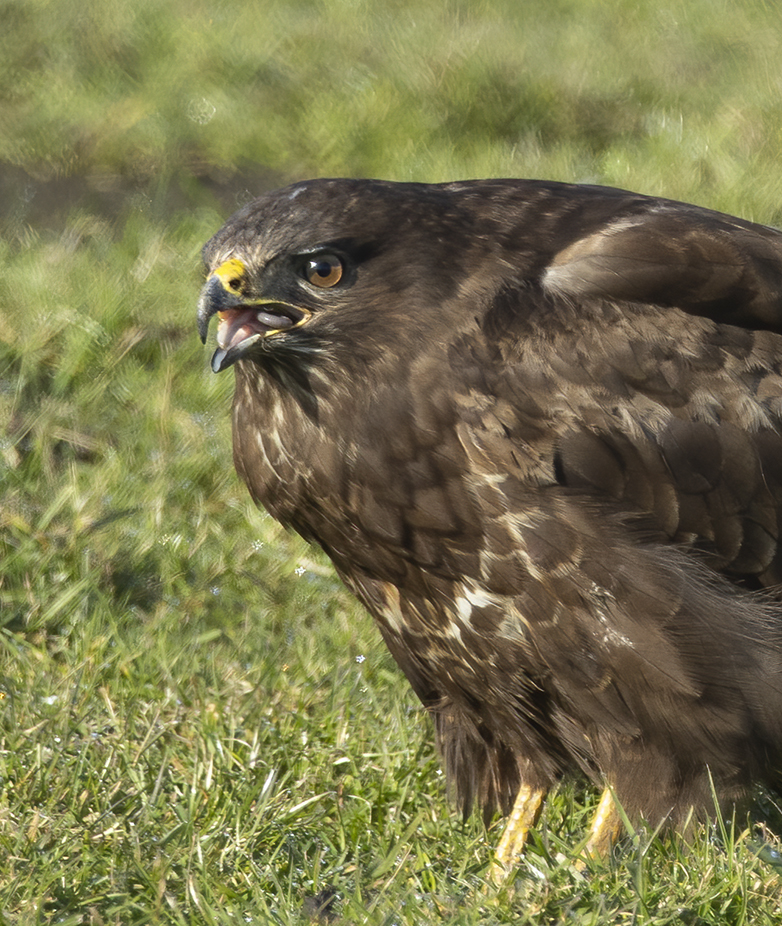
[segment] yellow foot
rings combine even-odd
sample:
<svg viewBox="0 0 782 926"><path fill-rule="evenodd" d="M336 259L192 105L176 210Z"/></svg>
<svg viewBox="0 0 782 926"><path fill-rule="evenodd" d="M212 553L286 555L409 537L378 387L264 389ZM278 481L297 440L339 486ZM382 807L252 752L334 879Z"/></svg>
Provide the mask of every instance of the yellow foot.
<svg viewBox="0 0 782 926"><path fill-rule="evenodd" d="M497 886L501 885L509 873L517 867L524 850L529 829L537 820L546 792L539 789L534 789L522 784L516 797L515 802L496 852L489 874L490 880Z"/></svg>
<svg viewBox="0 0 782 926"><path fill-rule="evenodd" d="M610 788L606 788L603 792L597 809L593 818L584 851L587 856L594 858L606 858L615 844L621 833L623 825L617 809L613 794Z"/></svg>

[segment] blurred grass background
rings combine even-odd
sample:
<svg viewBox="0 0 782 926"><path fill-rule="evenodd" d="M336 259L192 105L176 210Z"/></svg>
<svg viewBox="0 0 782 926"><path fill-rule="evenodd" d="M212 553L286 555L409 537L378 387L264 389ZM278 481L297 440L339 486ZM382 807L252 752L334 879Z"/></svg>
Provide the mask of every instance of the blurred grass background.
<svg viewBox="0 0 782 926"><path fill-rule="evenodd" d="M321 903L341 923L774 923L782 913L779 875L754 857L745 819L722 831L697 830L687 846L640 833L623 844L614 861L581 875L572 865L596 796L568 784L551 801L514 887L495 898L480 889L499 829L457 820L447 803L429 726L366 618L342 590L322 558L253 509L233 474L228 417L232 376L213 377L193 326L202 244L234 209L265 189L308 176L344 175L432 181L481 176L526 176L609 184L692 201L770 224L782 224L782 20L772 3L506 0L420 4L411 0L297 0L82 3L69 9L55 0L1 0L0 10L0 692L0 922L13 924L308 923ZM754 826L776 812L767 795L753 809Z"/></svg>

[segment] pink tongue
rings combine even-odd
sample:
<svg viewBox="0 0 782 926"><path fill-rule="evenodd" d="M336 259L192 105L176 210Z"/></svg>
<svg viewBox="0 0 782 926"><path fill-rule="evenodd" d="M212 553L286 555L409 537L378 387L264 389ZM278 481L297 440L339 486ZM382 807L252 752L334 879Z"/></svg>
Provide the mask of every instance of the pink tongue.
<svg viewBox="0 0 782 926"><path fill-rule="evenodd" d="M228 333L230 336L230 343L222 344L218 335L218 345L226 349L234 346L255 333L253 329L248 325L242 325L237 328L232 328Z"/></svg>
<svg viewBox="0 0 782 926"><path fill-rule="evenodd" d="M218 312L219 323L216 338L219 347L224 350L232 348L251 336L273 330L286 329L292 327L293 323L289 317L268 312L255 307L244 310L231 310Z"/></svg>
<svg viewBox="0 0 782 926"><path fill-rule="evenodd" d="M220 348L228 349L259 331L257 320L257 311L248 310L242 312L218 313L219 321L216 339Z"/></svg>

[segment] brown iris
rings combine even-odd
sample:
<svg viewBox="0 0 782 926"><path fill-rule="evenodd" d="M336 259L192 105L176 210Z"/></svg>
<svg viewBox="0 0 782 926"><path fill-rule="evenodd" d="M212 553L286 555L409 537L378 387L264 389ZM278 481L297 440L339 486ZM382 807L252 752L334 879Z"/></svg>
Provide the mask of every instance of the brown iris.
<svg viewBox="0 0 782 926"><path fill-rule="evenodd" d="M317 287L328 288L338 284L342 278L344 270L342 261L334 254L322 254L308 259L305 265L305 275L308 282Z"/></svg>

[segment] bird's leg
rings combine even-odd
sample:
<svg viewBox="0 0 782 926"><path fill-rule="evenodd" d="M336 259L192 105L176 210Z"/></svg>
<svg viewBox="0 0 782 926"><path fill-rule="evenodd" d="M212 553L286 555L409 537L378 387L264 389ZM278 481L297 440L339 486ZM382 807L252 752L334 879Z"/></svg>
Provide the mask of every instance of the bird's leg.
<svg viewBox="0 0 782 926"><path fill-rule="evenodd" d="M602 795L591 824L589 834L585 847L585 853L589 856L595 858L605 858L608 854L620 835L623 825L617 809L613 794L610 788L605 788Z"/></svg>
<svg viewBox="0 0 782 926"><path fill-rule="evenodd" d="M524 850L529 829L537 820L546 792L541 789L534 789L522 783L517 794L513 808L509 816L488 876L494 884L499 886L519 862Z"/></svg>

